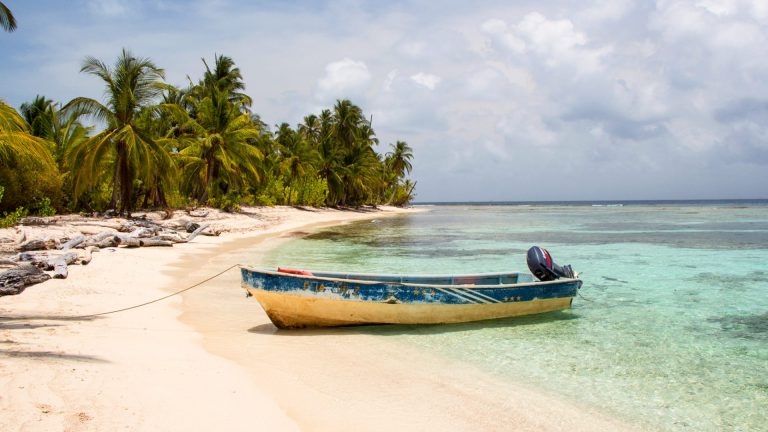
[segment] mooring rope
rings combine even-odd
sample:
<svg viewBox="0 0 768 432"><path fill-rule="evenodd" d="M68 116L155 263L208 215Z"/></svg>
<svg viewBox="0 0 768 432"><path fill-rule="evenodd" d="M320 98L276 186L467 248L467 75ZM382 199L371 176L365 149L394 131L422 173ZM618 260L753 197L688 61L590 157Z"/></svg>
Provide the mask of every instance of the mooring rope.
<svg viewBox="0 0 768 432"><path fill-rule="evenodd" d="M72 316L49 316L51 317L40 316L30 317L26 319L46 320L44 319L57 320L74 320L90 318L107 315L130 310L135 309L155 303L180 294L190 290L216 278L226 273L232 269L238 267L242 267L242 265L238 263L231 266L205 279L185 288L159 298L150 301L124 308L86 315ZM25 317L0 317L0 319L14 320L25 319Z"/></svg>

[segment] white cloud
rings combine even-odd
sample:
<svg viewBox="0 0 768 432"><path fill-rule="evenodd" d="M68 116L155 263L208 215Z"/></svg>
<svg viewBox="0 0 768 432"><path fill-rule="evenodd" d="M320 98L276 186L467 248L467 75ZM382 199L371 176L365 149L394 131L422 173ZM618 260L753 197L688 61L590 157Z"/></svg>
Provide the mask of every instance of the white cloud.
<svg viewBox="0 0 768 432"><path fill-rule="evenodd" d="M319 79L317 85L316 97L322 101L331 102L336 99L347 98L355 99L362 97L371 79L371 75L367 66L363 61L356 61L346 57L345 59L330 63L325 68L325 75Z"/></svg>
<svg viewBox="0 0 768 432"><path fill-rule="evenodd" d="M588 39L585 33L576 30L572 21L567 19L553 20L548 19L542 14L538 12L531 12L524 16L522 20L513 26L509 26L506 22L496 18L485 21L481 25L481 31L490 36L492 41L504 50L517 55L529 53L542 57L548 67L566 66L585 73L590 73L602 69L602 57L611 52L611 48L607 46L595 48L588 47Z"/></svg>
<svg viewBox="0 0 768 432"><path fill-rule="evenodd" d="M391 92L392 90L392 85L395 79L396 79L398 75L398 71L399 70L395 69L389 72L383 84L382 88L384 92Z"/></svg>
<svg viewBox="0 0 768 432"><path fill-rule="evenodd" d="M436 75L420 72L410 76L410 79L417 84L430 90L434 90L438 84L442 81L442 78Z"/></svg>

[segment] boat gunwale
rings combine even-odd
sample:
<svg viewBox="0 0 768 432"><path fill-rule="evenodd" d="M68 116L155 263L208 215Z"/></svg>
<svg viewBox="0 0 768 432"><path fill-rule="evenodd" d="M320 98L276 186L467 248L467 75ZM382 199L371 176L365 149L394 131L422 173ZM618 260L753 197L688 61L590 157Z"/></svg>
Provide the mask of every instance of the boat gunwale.
<svg viewBox="0 0 768 432"><path fill-rule="evenodd" d="M289 277L299 279L311 279L337 282L341 281L367 285L384 284L419 287L442 288L448 287L451 288L474 289L506 289L514 287L521 287L537 285L552 285L562 283L579 282L580 278L563 278L551 281L538 281L509 284L479 285L469 284L452 284L448 285L444 284L426 284L406 282L365 280L309 275L305 275L289 273L285 273L267 269L247 266L243 266L240 268L256 273L260 273L274 276ZM513 274L526 274L522 272L511 272L507 273L483 273L467 274L447 275L431 274L417 275L420 277L448 277L455 278L470 277L497 276ZM356 273L356 275L365 276L384 276L380 274L368 273ZM311 272L313 270L305 270Z"/></svg>

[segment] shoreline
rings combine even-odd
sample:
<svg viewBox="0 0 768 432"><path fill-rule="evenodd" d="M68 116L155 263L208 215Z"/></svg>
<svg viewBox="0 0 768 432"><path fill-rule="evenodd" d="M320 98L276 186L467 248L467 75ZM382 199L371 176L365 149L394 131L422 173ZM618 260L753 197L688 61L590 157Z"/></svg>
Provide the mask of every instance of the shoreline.
<svg viewBox="0 0 768 432"><path fill-rule="evenodd" d="M433 430L507 430L511 424L518 430L631 430L617 421L520 386L499 393L499 383L484 372L357 329L332 329L277 331L254 299L247 299L239 285L239 272L232 271L193 290L151 306L101 318L73 322L41 319L0 321L0 358L0 408L11 415L0 419L1 430L96 430L127 428L134 430L209 430L226 426L226 430ZM250 250L260 250L261 256L293 235L327 226L388 215L384 212L350 214L334 210L323 210L273 223L262 231L207 237L163 251L156 248L125 250L96 257L90 267L73 267L71 279L34 286L15 298L0 299L0 314L42 316L54 311L64 316L93 311L85 307L106 309L134 304L178 290L226 268Z"/></svg>
<svg viewBox="0 0 768 432"><path fill-rule="evenodd" d="M508 430L511 423L520 431L604 431L637 430L617 420L515 383L514 391L497 392L498 382L486 372L458 361L440 357L366 331L364 327L288 330L279 330L273 326L256 300L245 298L239 287L239 273L229 281L212 281L222 286L199 293L185 294L180 320L198 331L203 336L203 345L208 352L221 356L250 371L254 385L272 396L298 426L305 431L346 430L388 431L395 430L449 430L453 431ZM188 257L198 261L191 267L206 268L209 273L238 257L252 253L256 261L294 236L296 230L305 235L338 223L330 222L283 229L276 233L222 245L206 254ZM413 365L430 365L432 370L422 373ZM238 285L238 291L228 299L227 289ZM552 411L559 412L558 418L552 418Z"/></svg>

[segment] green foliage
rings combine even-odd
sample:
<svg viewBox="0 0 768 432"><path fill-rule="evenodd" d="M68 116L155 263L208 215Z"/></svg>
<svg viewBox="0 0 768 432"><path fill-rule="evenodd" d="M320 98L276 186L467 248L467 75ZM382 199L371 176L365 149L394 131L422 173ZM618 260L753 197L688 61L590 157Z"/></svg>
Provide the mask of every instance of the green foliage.
<svg viewBox="0 0 768 432"><path fill-rule="evenodd" d="M328 193L328 189L326 180L321 178L313 177L306 181L305 185L303 187L299 192L297 200L297 205L317 207L324 206Z"/></svg>
<svg viewBox="0 0 768 432"><path fill-rule="evenodd" d="M19 207L36 208L36 203L47 197L49 201L49 207L62 207L63 200L62 179L54 166L42 167L28 161L19 161L16 167L0 166L0 184L4 184L4 194L3 199L0 203L0 211L11 211Z"/></svg>
<svg viewBox="0 0 768 432"><path fill-rule="evenodd" d="M35 205L33 208L34 213L44 217L53 216L56 214L56 208L52 207L50 198L44 197L35 203Z"/></svg>
<svg viewBox="0 0 768 432"><path fill-rule="evenodd" d="M271 179L256 197L254 203L257 205L272 206L285 203L286 201L284 192L285 188L281 179Z"/></svg>
<svg viewBox="0 0 768 432"><path fill-rule="evenodd" d="M413 199L415 183L407 178L412 169L413 149L403 141L397 141L385 156L375 150L380 142L362 109L348 100L338 100L333 107L305 117L300 125L280 124L273 133L257 114L249 112L254 101L244 93L245 87L240 71L230 57L215 54L213 65L203 60L203 78L182 89L163 83L163 71L150 60L139 58L124 50L112 67L92 57L85 59L81 71L97 77L105 84L104 101L79 96L63 106L42 96L22 105L20 114L0 100L0 185L0 211L14 211L6 216L11 220L25 208L40 215L51 215L66 207L69 211L117 209L126 213L136 208L176 208L203 203L234 212L244 205L356 206L370 204L406 205ZM96 131L81 124L82 115L88 115L105 129Z"/></svg>
<svg viewBox="0 0 768 432"><path fill-rule="evenodd" d="M27 216L28 211L22 207L20 207L9 213L4 211L1 219L0 217L0 228L8 228L14 226L19 223L20 220Z"/></svg>
<svg viewBox="0 0 768 432"><path fill-rule="evenodd" d="M208 204L212 206L223 210L227 212L238 212L240 209L241 198L239 194L228 194L226 195L220 196L209 200Z"/></svg>

